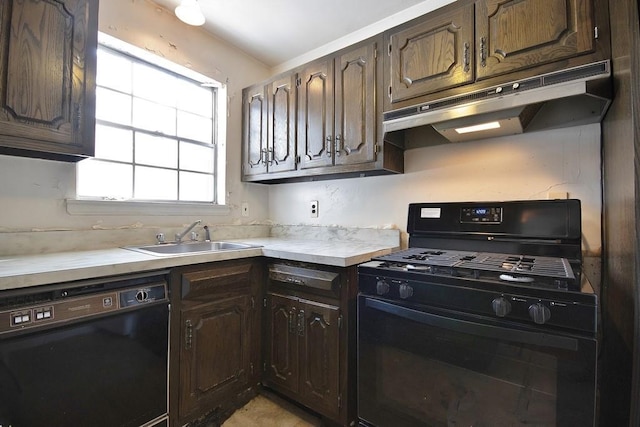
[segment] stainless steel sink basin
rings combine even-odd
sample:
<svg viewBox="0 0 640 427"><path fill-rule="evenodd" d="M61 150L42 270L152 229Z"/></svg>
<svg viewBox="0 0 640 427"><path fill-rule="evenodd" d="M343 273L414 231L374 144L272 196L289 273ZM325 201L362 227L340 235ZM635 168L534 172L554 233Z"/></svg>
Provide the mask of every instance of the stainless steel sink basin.
<svg viewBox="0 0 640 427"><path fill-rule="evenodd" d="M215 252L237 250L256 248L261 247L258 245L254 245L243 243L215 241L217 242L193 242L169 243L143 246L125 247L126 249L158 256L211 252Z"/></svg>

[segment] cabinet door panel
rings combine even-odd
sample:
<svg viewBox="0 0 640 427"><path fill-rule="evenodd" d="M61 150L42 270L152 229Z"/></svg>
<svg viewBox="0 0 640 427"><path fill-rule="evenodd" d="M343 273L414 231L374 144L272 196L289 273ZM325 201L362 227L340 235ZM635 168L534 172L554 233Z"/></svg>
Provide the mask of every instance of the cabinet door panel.
<svg viewBox="0 0 640 427"><path fill-rule="evenodd" d="M304 169L325 166L331 166L333 162L333 156L332 152L334 144L333 125L334 111L333 106L334 102L333 85L333 61L325 60L309 65L300 75L300 85L298 89L298 151L300 155L300 167Z"/></svg>
<svg viewBox="0 0 640 427"><path fill-rule="evenodd" d="M97 0L7 0L0 3L0 134L3 146L33 152L50 153L74 156L93 156L94 145L95 107L95 78L97 34Z"/></svg>
<svg viewBox="0 0 640 427"><path fill-rule="evenodd" d="M267 345L267 352L266 359L267 369L265 376L268 382L285 388L295 393L298 391L298 326L297 321L298 317L297 302L296 298L269 293L267 297L268 302L267 335L266 339Z"/></svg>
<svg viewBox="0 0 640 427"><path fill-rule="evenodd" d="M477 71L478 78L488 77L567 58L591 51L595 48L595 40L593 35L594 21L594 12L592 0L479 0L477 5L476 42L479 48Z"/></svg>
<svg viewBox="0 0 640 427"><path fill-rule="evenodd" d="M390 37L390 67L391 103L408 99L456 86L473 81L474 75L471 63L473 57L474 17L474 8L471 4L394 33Z"/></svg>
<svg viewBox="0 0 640 427"><path fill-rule="evenodd" d="M339 356L339 337L338 320L340 312L338 307L305 300L301 300L299 317L304 321L304 328L301 332L302 342L300 352L300 359L304 362L300 368L301 380L301 393L304 399L313 402L315 406L324 408L328 411L337 414L339 410L339 379L340 375Z"/></svg>
<svg viewBox="0 0 640 427"><path fill-rule="evenodd" d="M268 168L269 172L282 172L295 170L295 122L296 118L295 105L295 76L291 75L271 83L269 87L268 118L269 129L268 134L269 143L268 146Z"/></svg>
<svg viewBox="0 0 640 427"><path fill-rule="evenodd" d="M258 86L245 89L243 93L243 121L244 119L243 130L244 133L243 140L244 147L243 152L243 166L242 170L244 175L253 175L265 173L267 172L267 106L263 86Z"/></svg>
<svg viewBox="0 0 640 427"><path fill-rule="evenodd" d="M180 369L181 392L180 411L183 415L198 407L201 401L210 401L247 385L251 362L250 357L251 329L250 324L250 299L247 295L214 302L183 311L182 324L183 330Z"/></svg>
<svg viewBox="0 0 640 427"><path fill-rule="evenodd" d="M375 161L376 132L376 51L377 45L374 43L336 57L335 87L335 124L336 128L335 157L335 165L364 163Z"/></svg>

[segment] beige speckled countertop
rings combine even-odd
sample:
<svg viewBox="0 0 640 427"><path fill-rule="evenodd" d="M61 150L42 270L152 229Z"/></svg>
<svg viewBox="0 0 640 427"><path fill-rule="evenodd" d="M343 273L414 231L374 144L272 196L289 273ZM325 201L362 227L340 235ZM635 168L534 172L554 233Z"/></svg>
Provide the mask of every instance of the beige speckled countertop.
<svg viewBox="0 0 640 427"><path fill-rule="evenodd" d="M380 242L368 242L345 240L320 240L278 237L243 238L243 242L262 246L256 248L208 253L156 256L119 248L4 257L0 261L0 291L56 283L162 269L185 265L233 259L261 256L345 267L365 262L375 256L386 254L397 248Z"/></svg>

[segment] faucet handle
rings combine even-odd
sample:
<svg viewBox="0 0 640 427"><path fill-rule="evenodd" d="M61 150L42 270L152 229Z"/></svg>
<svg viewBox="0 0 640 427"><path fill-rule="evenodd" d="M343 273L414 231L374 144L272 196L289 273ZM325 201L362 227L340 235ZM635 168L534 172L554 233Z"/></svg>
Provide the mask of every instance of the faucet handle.
<svg viewBox="0 0 640 427"><path fill-rule="evenodd" d="M198 236L197 232L193 231L192 231L190 235L191 241L196 241L198 240Z"/></svg>
<svg viewBox="0 0 640 427"><path fill-rule="evenodd" d="M165 237L164 233L160 233L156 234L156 239L158 244L166 243L165 242Z"/></svg>

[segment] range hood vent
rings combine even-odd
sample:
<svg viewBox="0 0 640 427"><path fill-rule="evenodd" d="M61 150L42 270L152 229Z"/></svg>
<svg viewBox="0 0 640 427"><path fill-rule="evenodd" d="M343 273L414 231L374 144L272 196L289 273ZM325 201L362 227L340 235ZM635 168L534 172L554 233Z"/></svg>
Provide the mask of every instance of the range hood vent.
<svg viewBox="0 0 640 427"><path fill-rule="evenodd" d="M611 102L611 82L610 62L607 60L504 84L464 94L387 112L383 116L383 129L385 133L425 126L432 127L449 141L455 142L481 139L538 130L601 122ZM490 129L476 132L472 130L479 124L491 124Z"/></svg>

